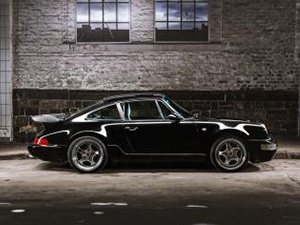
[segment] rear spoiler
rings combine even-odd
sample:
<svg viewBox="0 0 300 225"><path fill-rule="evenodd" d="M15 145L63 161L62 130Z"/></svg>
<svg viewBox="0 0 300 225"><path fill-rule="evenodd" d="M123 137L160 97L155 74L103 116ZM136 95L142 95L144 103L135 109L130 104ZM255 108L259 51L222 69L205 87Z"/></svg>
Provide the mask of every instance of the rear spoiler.
<svg viewBox="0 0 300 225"><path fill-rule="evenodd" d="M56 122L63 121L65 119L66 115L63 113L61 114L49 114L39 115L31 116L32 120L36 122L43 123L58 123Z"/></svg>

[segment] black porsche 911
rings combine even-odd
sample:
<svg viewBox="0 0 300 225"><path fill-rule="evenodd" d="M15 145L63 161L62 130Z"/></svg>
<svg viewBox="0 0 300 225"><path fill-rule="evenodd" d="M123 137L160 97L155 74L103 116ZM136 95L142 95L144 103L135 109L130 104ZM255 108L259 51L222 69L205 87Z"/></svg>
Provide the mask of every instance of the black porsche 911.
<svg viewBox="0 0 300 225"><path fill-rule="evenodd" d="M198 156L207 159L217 168L224 171L237 171L243 168L249 161L260 162L271 160L277 149L277 144L269 135L265 125L247 121L206 118L196 119L189 112L163 94L153 93L140 93L114 96L106 98L97 104L84 109L68 117L60 114L52 115L42 115L32 116L33 121L44 123L45 129L38 134L33 144L28 147L29 154L46 161L67 162L74 168L80 172L92 172L105 167L109 157L117 157L112 153L117 151L119 156L135 159L141 157L152 159L172 159L175 155L181 158Z"/></svg>

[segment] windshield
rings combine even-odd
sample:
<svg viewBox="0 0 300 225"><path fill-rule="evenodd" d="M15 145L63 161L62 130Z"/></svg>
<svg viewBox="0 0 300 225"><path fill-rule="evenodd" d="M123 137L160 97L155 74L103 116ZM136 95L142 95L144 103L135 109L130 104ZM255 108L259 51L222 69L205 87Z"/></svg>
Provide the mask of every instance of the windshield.
<svg viewBox="0 0 300 225"><path fill-rule="evenodd" d="M169 98L168 97L164 97L165 102L181 115L182 117L186 118L190 118L193 116L185 109Z"/></svg>

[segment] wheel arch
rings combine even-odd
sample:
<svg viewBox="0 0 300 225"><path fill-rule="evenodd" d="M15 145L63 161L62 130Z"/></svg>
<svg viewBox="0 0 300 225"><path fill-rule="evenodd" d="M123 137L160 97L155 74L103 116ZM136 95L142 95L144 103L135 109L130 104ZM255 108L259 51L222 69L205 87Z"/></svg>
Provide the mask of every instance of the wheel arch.
<svg viewBox="0 0 300 225"><path fill-rule="evenodd" d="M247 144L248 144L248 135L241 131L233 129L224 129L226 130L221 130L214 135L213 136L210 143L209 144L209 153L211 150L211 148L214 142L218 139L225 136L236 136L240 138Z"/></svg>
<svg viewBox="0 0 300 225"><path fill-rule="evenodd" d="M96 138L103 142L105 145L106 147L107 145L107 141L106 137L105 137L102 135L96 132L90 131L82 131L77 133L76 133L71 136L68 141L68 145L69 145L75 140L78 138L85 136L91 136Z"/></svg>

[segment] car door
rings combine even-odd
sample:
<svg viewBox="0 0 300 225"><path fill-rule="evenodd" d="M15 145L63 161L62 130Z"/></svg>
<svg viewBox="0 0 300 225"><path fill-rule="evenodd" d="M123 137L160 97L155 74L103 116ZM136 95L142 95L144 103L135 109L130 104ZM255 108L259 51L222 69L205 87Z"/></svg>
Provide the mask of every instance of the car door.
<svg viewBox="0 0 300 225"><path fill-rule="evenodd" d="M195 137L197 132L197 128L193 122L183 121L176 122L164 117L160 108L157 100L136 100L134 101L122 103L125 119L124 128L128 142L135 154L168 154L181 153L192 153L197 151L197 144L195 141Z"/></svg>
<svg viewBox="0 0 300 225"><path fill-rule="evenodd" d="M199 153L200 151L200 141L197 127L193 120L190 119L174 120L168 117L172 115L176 114L179 118L181 116L177 114L177 112L172 111L164 102L159 100L157 103L162 114L166 122L167 121L171 121L170 125L166 127L166 131L169 135L169 139L171 140L169 145L170 152L181 153Z"/></svg>

